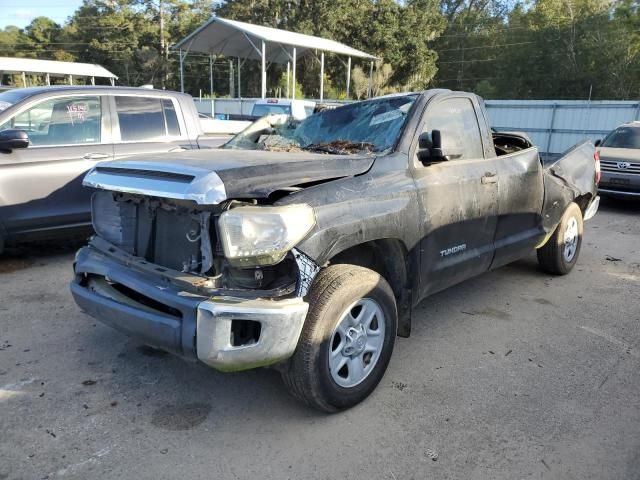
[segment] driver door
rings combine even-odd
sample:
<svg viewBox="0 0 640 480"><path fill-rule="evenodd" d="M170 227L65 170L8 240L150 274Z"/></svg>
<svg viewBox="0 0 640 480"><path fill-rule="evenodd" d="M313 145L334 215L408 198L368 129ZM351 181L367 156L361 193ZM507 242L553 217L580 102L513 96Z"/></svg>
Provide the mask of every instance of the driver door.
<svg viewBox="0 0 640 480"><path fill-rule="evenodd" d="M15 149L9 153L0 153L0 218L10 236L34 236L55 228L90 225L90 190L82 186L82 180L86 172L98 162L113 159L113 146L110 140L110 127L107 113L108 105L103 97L96 95L77 95L60 97L44 100L20 112L0 127L0 129L19 129L27 131L30 141L29 147L25 149Z"/></svg>
<svg viewBox="0 0 640 480"><path fill-rule="evenodd" d="M464 96L437 96L427 105L419 132L441 131L442 149L457 152L456 157L431 163L421 161L416 152L413 157L415 181L422 214L419 227L422 233L420 244L421 259L420 280L422 297L488 270L493 257L498 208L497 199L497 167L494 159L485 158L485 149L478 120L477 109L474 99Z"/></svg>

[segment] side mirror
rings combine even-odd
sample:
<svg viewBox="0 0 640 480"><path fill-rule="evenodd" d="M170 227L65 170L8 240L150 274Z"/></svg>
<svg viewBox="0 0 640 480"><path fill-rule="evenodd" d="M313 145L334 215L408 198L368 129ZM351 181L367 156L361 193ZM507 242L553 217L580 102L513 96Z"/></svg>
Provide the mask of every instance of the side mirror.
<svg viewBox="0 0 640 480"><path fill-rule="evenodd" d="M21 130L17 130L13 129L9 130L0 131L0 151L7 153L9 153L14 149L27 148L29 145L29 140L27 132Z"/></svg>
<svg viewBox="0 0 640 480"><path fill-rule="evenodd" d="M594 143L595 147L597 147L601 145L602 141L601 139L597 139Z"/></svg>
<svg viewBox="0 0 640 480"><path fill-rule="evenodd" d="M432 139L433 145L431 151L433 157L439 159L444 160L448 160L444 155L442 150L442 146L441 131L439 130L432 130Z"/></svg>
<svg viewBox="0 0 640 480"><path fill-rule="evenodd" d="M422 163L434 163L451 160L462 156L462 152L456 150L456 147L442 147L442 135L440 130L433 130L430 132L423 132L419 137L419 146L418 157Z"/></svg>
<svg viewBox="0 0 640 480"><path fill-rule="evenodd" d="M432 136L430 132L424 132L419 135L418 140L418 148L417 155L419 160L424 164L432 163L435 160L432 160L432 155L431 151L433 146Z"/></svg>

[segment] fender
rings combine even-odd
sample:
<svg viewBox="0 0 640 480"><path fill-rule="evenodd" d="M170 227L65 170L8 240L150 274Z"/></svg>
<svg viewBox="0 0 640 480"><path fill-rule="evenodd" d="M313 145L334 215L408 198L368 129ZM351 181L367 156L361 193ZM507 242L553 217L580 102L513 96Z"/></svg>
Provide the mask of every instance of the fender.
<svg viewBox="0 0 640 480"><path fill-rule="evenodd" d="M591 199L596 197L597 189L594 182L595 174L595 163L594 159L595 147L589 142L584 142L566 151L561 158L544 166L543 178L545 191L542 224L544 231L548 234L552 233L558 225L563 214L571 203L582 197L586 200L579 205L584 214ZM546 243L547 237L538 248Z"/></svg>
<svg viewBox="0 0 640 480"><path fill-rule="evenodd" d="M345 178L314 186L280 200L277 204L307 203L313 207L316 217L316 225L311 233L296 247L322 266L334 256L354 246L380 239L399 239L409 253L419 243L419 207L414 181L406 167L407 158L406 154L392 154L377 158L371 170L361 175Z"/></svg>

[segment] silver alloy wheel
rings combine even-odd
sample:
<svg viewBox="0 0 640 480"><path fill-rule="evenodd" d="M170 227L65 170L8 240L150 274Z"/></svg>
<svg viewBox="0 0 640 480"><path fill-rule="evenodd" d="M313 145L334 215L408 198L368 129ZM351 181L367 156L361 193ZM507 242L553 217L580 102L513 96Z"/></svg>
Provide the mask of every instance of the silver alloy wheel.
<svg viewBox="0 0 640 480"><path fill-rule="evenodd" d="M374 368L382 351L385 335L385 318L381 307L375 300L368 298L362 298L351 305L343 312L331 336L331 340L329 344L329 367L332 378L339 386L346 388L354 387L364 381Z"/></svg>
<svg viewBox="0 0 640 480"><path fill-rule="evenodd" d="M578 242L578 222L575 217L571 217L567 223L564 236L564 243L563 254L565 262L571 262L576 254Z"/></svg>

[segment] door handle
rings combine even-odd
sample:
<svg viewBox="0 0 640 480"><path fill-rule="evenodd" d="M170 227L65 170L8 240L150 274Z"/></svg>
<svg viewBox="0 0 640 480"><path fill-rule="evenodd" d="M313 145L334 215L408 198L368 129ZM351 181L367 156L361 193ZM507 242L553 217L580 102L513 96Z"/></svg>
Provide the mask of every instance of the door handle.
<svg viewBox="0 0 640 480"><path fill-rule="evenodd" d="M483 184L493 184L498 182L498 178L497 174L496 174L488 172L483 176L482 175L481 182Z"/></svg>
<svg viewBox="0 0 640 480"><path fill-rule="evenodd" d="M177 152L182 152L188 150L181 146L177 146L175 147L174 147L167 151L170 153Z"/></svg>
<svg viewBox="0 0 640 480"><path fill-rule="evenodd" d="M88 153L83 156L83 159L88 160L93 160L106 159L110 157L110 155L105 153L99 153L95 152L93 153Z"/></svg>

